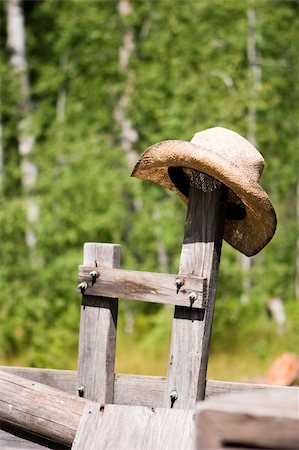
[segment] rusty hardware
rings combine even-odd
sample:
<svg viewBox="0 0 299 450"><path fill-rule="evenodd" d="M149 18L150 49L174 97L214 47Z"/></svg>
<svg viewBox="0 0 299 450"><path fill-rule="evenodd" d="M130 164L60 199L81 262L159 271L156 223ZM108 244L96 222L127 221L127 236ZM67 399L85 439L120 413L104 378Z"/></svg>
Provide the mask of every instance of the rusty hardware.
<svg viewBox="0 0 299 450"><path fill-rule="evenodd" d="M177 391L173 390L170 392L171 408L173 408L175 402L178 398L178 394Z"/></svg>
<svg viewBox="0 0 299 450"><path fill-rule="evenodd" d="M194 304L194 300L195 302L197 298L197 293L195 292L191 292L188 296L188 297L192 306L193 302Z"/></svg>
<svg viewBox="0 0 299 450"><path fill-rule="evenodd" d="M82 385L77 388L77 389L79 397L84 397L85 386L83 385Z"/></svg>
<svg viewBox="0 0 299 450"><path fill-rule="evenodd" d="M99 272L96 270L92 270L90 273L92 283L92 287L96 282L96 279L100 276Z"/></svg>
<svg viewBox="0 0 299 450"><path fill-rule="evenodd" d="M78 290L80 290L81 294L85 294L84 293L88 287L88 285L86 281L83 281L79 283L78 286Z"/></svg>
<svg viewBox="0 0 299 450"><path fill-rule="evenodd" d="M178 294L180 289L184 284L184 279L182 278L177 278L175 281L175 282L177 289L176 293Z"/></svg>

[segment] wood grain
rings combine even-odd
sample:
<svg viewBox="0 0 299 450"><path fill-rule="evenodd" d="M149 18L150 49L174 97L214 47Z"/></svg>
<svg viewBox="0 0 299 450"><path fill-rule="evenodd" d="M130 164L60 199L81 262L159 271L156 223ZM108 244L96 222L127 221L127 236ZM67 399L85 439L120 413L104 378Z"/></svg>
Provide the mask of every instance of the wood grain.
<svg viewBox="0 0 299 450"><path fill-rule="evenodd" d="M102 267L97 268L98 277L93 285L92 284L90 273L95 267L79 266L79 282L85 281L88 285L87 290L83 293L86 295L99 296L103 296L157 303L170 304L196 308L201 308L205 307L206 280L204 278L192 277L180 277L183 283L182 287L177 292L177 284L176 286L177 275L165 274L119 269L109 269ZM194 291L197 297L194 301L190 301L188 295Z"/></svg>
<svg viewBox="0 0 299 450"><path fill-rule="evenodd" d="M175 450L189 450L193 449L193 411L179 410L170 411L169 409L150 408L139 406L107 405L100 408L99 405L86 405L72 448L72 450L152 450L156 449Z"/></svg>
<svg viewBox="0 0 299 450"><path fill-rule="evenodd" d="M243 393L227 395L197 405L196 423L197 449L227 448L227 446L235 446L255 448L288 449L299 449L299 388L297 392L288 388L277 390L271 389L253 393Z"/></svg>
<svg viewBox="0 0 299 450"><path fill-rule="evenodd" d="M117 299L111 299L104 297L100 298L82 295L82 301L80 323L78 370L78 388L82 388L84 397L100 403L113 403L114 393L114 371L115 363L116 331L118 308L118 303ZM92 266L94 269L98 265L110 268L119 266L120 262L120 245L106 244L86 243L84 246L84 265Z"/></svg>
<svg viewBox="0 0 299 450"><path fill-rule="evenodd" d="M189 200L179 271L179 276L194 276L207 278L207 298L205 311L201 310L190 310L180 307L175 307L172 335L165 396L165 407L182 408L194 408L196 401L203 399L205 394L206 376L211 332L218 274L220 259L227 194L227 187L222 186L209 192L205 192L192 185L190 185ZM177 400L172 404L171 397L172 392L177 392Z"/></svg>
<svg viewBox="0 0 299 450"><path fill-rule="evenodd" d="M39 383L16 376L4 371L0 371L0 421L7 422L12 425L23 429L29 432L38 434L53 441L68 445L73 441L86 401L73 395L60 391Z"/></svg>
<svg viewBox="0 0 299 450"><path fill-rule="evenodd" d="M163 407L166 378L157 376L151 376L124 374L116 374L114 388L114 403L117 404ZM72 394L76 391L77 381L77 372L51 369L44 369L24 367L0 366L0 370L38 382ZM260 384L207 380L206 391L206 399L215 399L222 395L230 393L249 392L253 392L274 389L271 385ZM277 387L274 388L278 392L284 392L287 390L298 396L298 388L294 387Z"/></svg>

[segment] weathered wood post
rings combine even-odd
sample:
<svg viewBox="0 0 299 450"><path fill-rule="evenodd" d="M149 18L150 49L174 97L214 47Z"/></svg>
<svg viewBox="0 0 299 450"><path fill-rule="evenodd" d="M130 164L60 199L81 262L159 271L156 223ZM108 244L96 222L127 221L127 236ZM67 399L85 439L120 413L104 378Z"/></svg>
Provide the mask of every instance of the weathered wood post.
<svg viewBox="0 0 299 450"><path fill-rule="evenodd" d="M164 187L176 192L183 201L188 204L187 220L177 283L178 292L185 290L181 286L186 275L206 277L207 283L207 299L201 311L195 311L191 304L189 308L181 308L176 304L173 327L167 384L164 407L183 408L193 408L196 401L204 398L206 372L221 249L222 237L233 247L247 256L252 256L259 252L271 239L276 229L276 214L270 199L259 183L264 167L264 159L257 149L248 141L234 131L219 126L195 133L191 141L177 140L165 140L152 145L143 152L132 171L132 176L159 184ZM196 295L189 295L192 303Z"/></svg>
<svg viewBox="0 0 299 450"><path fill-rule="evenodd" d="M188 208L184 234L184 239L181 254L178 280L178 290L180 286L180 275L195 276L207 278L207 297L205 301L206 309L198 309L176 306L174 314L165 399L165 407L182 408L194 408L196 401L203 399L205 394L206 375L217 282L221 251L226 205L228 190L223 184L208 176L194 170L191 173Z"/></svg>
<svg viewBox="0 0 299 450"><path fill-rule="evenodd" d="M79 345L78 376L78 389L79 395L91 400L101 403L113 403L114 391L114 374L116 339L116 329L118 309L118 299L111 300L107 297L95 297L91 295L84 295L84 284L82 287L82 300L80 324ZM120 264L120 246L115 244L107 244L85 243L83 263L87 266L94 267L94 271L97 272L97 266L108 268L118 268ZM90 273L91 280L96 274Z"/></svg>

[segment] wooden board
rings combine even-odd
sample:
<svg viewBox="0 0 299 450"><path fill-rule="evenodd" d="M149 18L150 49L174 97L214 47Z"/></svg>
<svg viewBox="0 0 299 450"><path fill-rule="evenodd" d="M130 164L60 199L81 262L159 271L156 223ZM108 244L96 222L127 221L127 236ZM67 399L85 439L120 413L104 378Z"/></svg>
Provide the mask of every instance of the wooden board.
<svg viewBox="0 0 299 450"><path fill-rule="evenodd" d="M104 296L114 298L119 298L149 302L176 305L195 308L205 308L206 280L203 278L187 276L179 278L184 282L178 291L176 283L177 275L166 274L127 270L121 269L109 269L102 267L96 267L97 277L93 286L90 272L96 268L81 265L79 268L79 282L85 281L88 285L85 295L100 296ZM195 301L190 301L189 294L194 293L197 295Z"/></svg>
<svg viewBox="0 0 299 450"><path fill-rule="evenodd" d="M103 297L99 298L83 295L82 302L80 322L79 345L78 372L78 387L85 398L101 403L113 403L114 399L114 374L116 339L116 331L118 308L118 301ZM95 268L99 265L111 268L120 266L120 245L106 244L86 243L84 246L84 264Z"/></svg>
<svg viewBox="0 0 299 450"><path fill-rule="evenodd" d="M43 384L77 396L77 378L78 374L77 371L69 370L62 370L43 368L39 368L16 366L0 366L0 371L1 371Z"/></svg>
<svg viewBox="0 0 299 450"><path fill-rule="evenodd" d="M155 450L159 449L168 450L190 450L194 448L193 443L193 411L183 410L168 410L157 408L152 408L137 406L107 405L102 407L93 404L89 405L87 404L80 422L78 430L71 450Z"/></svg>
<svg viewBox="0 0 299 450"><path fill-rule="evenodd" d="M19 377L0 370L0 423L7 423L11 425L41 436L55 442L67 445L70 445L73 441L86 401L80 398L36 382Z"/></svg>
<svg viewBox="0 0 299 450"><path fill-rule="evenodd" d="M179 276L195 276L207 278L207 298L205 310L193 310L176 306L175 308L172 332L164 406L176 408L194 408L196 401L203 399L205 395L207 367L217 281L221 250L227 193L227 188L222 186L209 192L205 192L194 185L190 185L189 201L180 262ZM173 395L177 398L172 402Z"/></svg>
<svg viewBox="0 0 299 450"><path fill-rule="evenodd" d="M293 389L287 388L278 390L274 388L254 393L243 393L221 396L216 399L197 404L196 423L197 449L216 449L239 446L244 448L295 449L299 449L299 389Z"/></svg>
<svg viewBox="0 0 299 450"><path fill-rule="evenodd" d="M166 381L166 377L123 374L115 374L114 395L115 404L163 407L164 396ZM0 366L0 370L29 379L72 394L76 394L77 380L77 372L62 370L7 366ZM206 391L206 399L214 399L224 394L243 392L253 392L273 389L273 386L260 384L221 381L211 380L207 380ZM298 388L294 387L277 387L274 389L278 392L285 392L286 389L294 394L294 396L298 395Z"/></svg>

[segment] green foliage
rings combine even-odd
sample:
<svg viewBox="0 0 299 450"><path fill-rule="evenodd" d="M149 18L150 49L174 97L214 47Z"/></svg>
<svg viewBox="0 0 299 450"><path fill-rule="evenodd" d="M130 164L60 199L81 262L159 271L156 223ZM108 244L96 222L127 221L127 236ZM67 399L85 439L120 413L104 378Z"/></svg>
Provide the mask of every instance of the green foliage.
<svg viewBox="0 0 299 450"><path fill-rule="evenodd" d="M38 170L38 178L32 195L39 208L39 217L35 226L37 263L33 264L25 240L27 227L25 210L26 198L21 179L21 158L18 148L18 134L20 85L11 68L6 43L6 5L1 2L1 117L4 160L0 218L0 294L0 360L20 358L25 365L74 368L77 350L80 300L76 291L77 265L81 263L83 242L119 242L122 246L122 265L127 268L177 273L186 208L173 194L156 186L131 178L119 125L114 116L124 89L129 91L129 102L124 111L139 136L133 148L139 154L152 143L165 139L190 139L196 131L217 125L231 128L246 136L248 132L248 106L252 99L247 51L248 26L246 2L214 0L175 2L171 0L147 1L131 0L132 13L121 19L115 1L27 1L22 3L26 27L26 51L32 100L35 143L32 159ZM255 98L258 145L266 160L266 169L262 182L273 201L278 214L278 228L274 239L253 261L249 305L240 304L243 274L236 251L224 243L213 334L213 353L250 347L256 357L266 358L266 353L295 349L298 307L295 301L295 270L297 229L296 202L296 186L298 182L298 42L299 1L249 1L257 16L256 37L261 79ZM133 302L129 308L135 322L133 336L124 331L128 306L120 306L120 338L123 345L132 342L143 352L156 358L165 353L170 337L170 313L168 309ZM266 314L266 302L274 295L283 297L288 317L287 330L283 337L278 336L275 327ZM119 53L126 30L132 31L135 42L126 74L119 69Z"/></svg>

